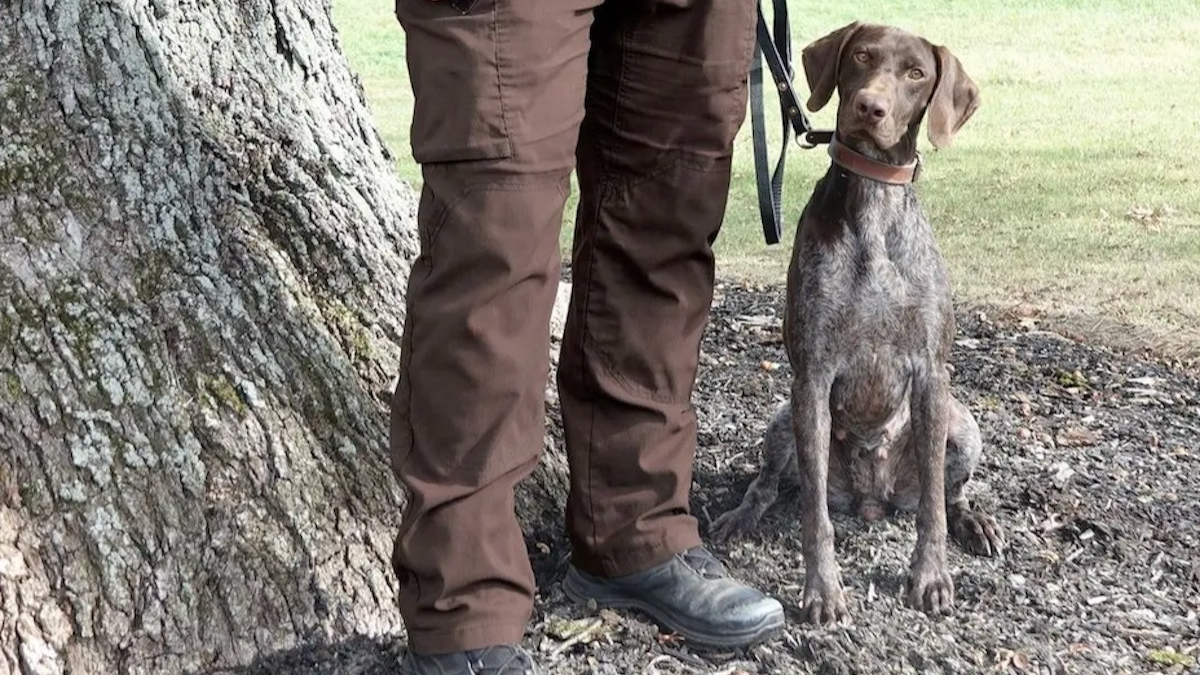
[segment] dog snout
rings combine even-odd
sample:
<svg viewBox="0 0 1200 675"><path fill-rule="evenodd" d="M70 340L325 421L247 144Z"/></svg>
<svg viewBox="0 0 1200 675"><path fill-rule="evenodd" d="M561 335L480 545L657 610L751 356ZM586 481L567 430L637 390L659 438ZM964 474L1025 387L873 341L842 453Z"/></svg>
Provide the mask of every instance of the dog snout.
<svg viewBox="0 0 1200 675"><path fill-rule="evenodd" d="M856 98L855 111L860 121L869 125L876 125L882 122L888 115L890 111L889 103L883 96L867 92L860 92Z"/></svg>

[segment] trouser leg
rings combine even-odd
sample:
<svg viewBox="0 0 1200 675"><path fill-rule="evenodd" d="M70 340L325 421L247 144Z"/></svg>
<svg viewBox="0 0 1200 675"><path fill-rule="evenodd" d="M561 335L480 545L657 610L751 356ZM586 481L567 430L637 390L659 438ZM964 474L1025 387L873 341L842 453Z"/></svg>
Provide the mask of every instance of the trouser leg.
<svg viewBox="0 0 1200 675"><path fill-rule="evenodd" d="M544 390L549 368L549 317L559 279L558 238L583 108L591 1L481 0L472 3L399 0L396 10L407 36L408 63L414 89L413 152L425 176L417 217L421 249L409 279L400 379L393 400L391 435L392 465L409 494L392 561L400 582L399 603L412 648L419 653L442 653L519 641L532 608L534 581L522 533L514 513L514 487L536 467L544 435Z"/></svg>
<svg viewBox="0 0 1200 675"><path fill-rule="evenodd" d="M573 252L573 289L559 369L560 392L571 472L568 523L576 565L591 573L616 576L648 567L701 542L688 502L697 432L696 417L690 401L697 371L700 340L708 318L714 283L713 245L723 220L730 180L733 140L745 117L748 71L753 47L755 4L741 0L654 0L608 4L596 13L585 119L577 153L581 196Z"/></svg>

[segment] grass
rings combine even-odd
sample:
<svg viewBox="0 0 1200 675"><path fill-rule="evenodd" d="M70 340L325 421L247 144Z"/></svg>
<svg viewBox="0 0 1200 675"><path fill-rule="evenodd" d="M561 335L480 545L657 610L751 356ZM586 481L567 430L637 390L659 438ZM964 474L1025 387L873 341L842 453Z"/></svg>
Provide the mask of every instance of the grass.
<svg viewBox="0 0 1200 675"><path fill-rule="evenodd" d="M1090 331L1112 324L1175 348L1200 351L1200 216L1200 60L1195 57L1195 36L1200 34L1200 1L1167 0L1151 3L1117 0L953 0L948 2L863 0L856 3L792 3L795 48L853 20L893 23L949 46L981 88L984 105L949 148L935 153L926 145L926 166L919 190L949 264L959 302L1010 307L1073 319ZM411 97L404 61L404 37L386 0L333 0L334 17L350 62L361 77L384 139L397 155L399 175L417 185L420 175L409 155L408 128ZM737 142L734 182L722 235L717 244L722 274L778 281L784 276L796 219L812 185L829 163L824 151L793 148L789 153L785 243L768 248L761 239L748 120ZM835 102L810 116L820 128L832 126ZM773 155L779 144L775 124L770 125ZM569 242L569 222L562 241Z"/></svg>

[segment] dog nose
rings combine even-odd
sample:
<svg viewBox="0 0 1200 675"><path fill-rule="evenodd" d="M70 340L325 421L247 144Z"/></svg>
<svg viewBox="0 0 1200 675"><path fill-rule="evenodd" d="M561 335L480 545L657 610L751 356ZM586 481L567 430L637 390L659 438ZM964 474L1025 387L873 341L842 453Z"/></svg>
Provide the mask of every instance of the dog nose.
<svg viewBox="0 0 1200 675"><path fill-rule="evenodd" d="M867 94L861 94L857 97L856 104L856 111L858 116L861 121L871 124L877 124L883 120L887 115L889 111L888 105L884 99L878 96Z"/></svg>

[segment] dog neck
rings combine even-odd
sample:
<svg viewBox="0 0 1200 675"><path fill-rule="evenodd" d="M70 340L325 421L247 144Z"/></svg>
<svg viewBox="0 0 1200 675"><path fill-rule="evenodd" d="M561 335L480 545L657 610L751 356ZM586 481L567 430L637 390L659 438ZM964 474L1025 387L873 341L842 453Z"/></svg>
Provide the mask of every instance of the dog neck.
<svg viewBox="0 0 1200 675"><path fill-rule="evenodd" d="M914 150L912 160L898 164L875 159L855 150L841 142L836 136L830 140L828 152L834 164L851 173L878 182L893 185L906 185L915 182L919 176L921 161L920 154Z"/></svg>
<svg viewBox="0 0 1200 675"><path fill-rule="evenodd" d="M826 174L816 185L809 206L813 214L820 214L815 221L827 224L830 229L822 228L828 235L840 227L850 228L858 236L880 242L899 222L905 222L904 215L918 208L913 182L918 177L920 164L917 151L918 125L913 124L899 142L886 151L855 137L846 138L839 131L831 142L830 154L833 159ZM838 159L861 157L863 161L858 165L851 159L845 159L846 168ZM880 173L887 172L887 176L871 174L871 167L878 167ZM905 175L896 176L899 168Z"/></svg>

